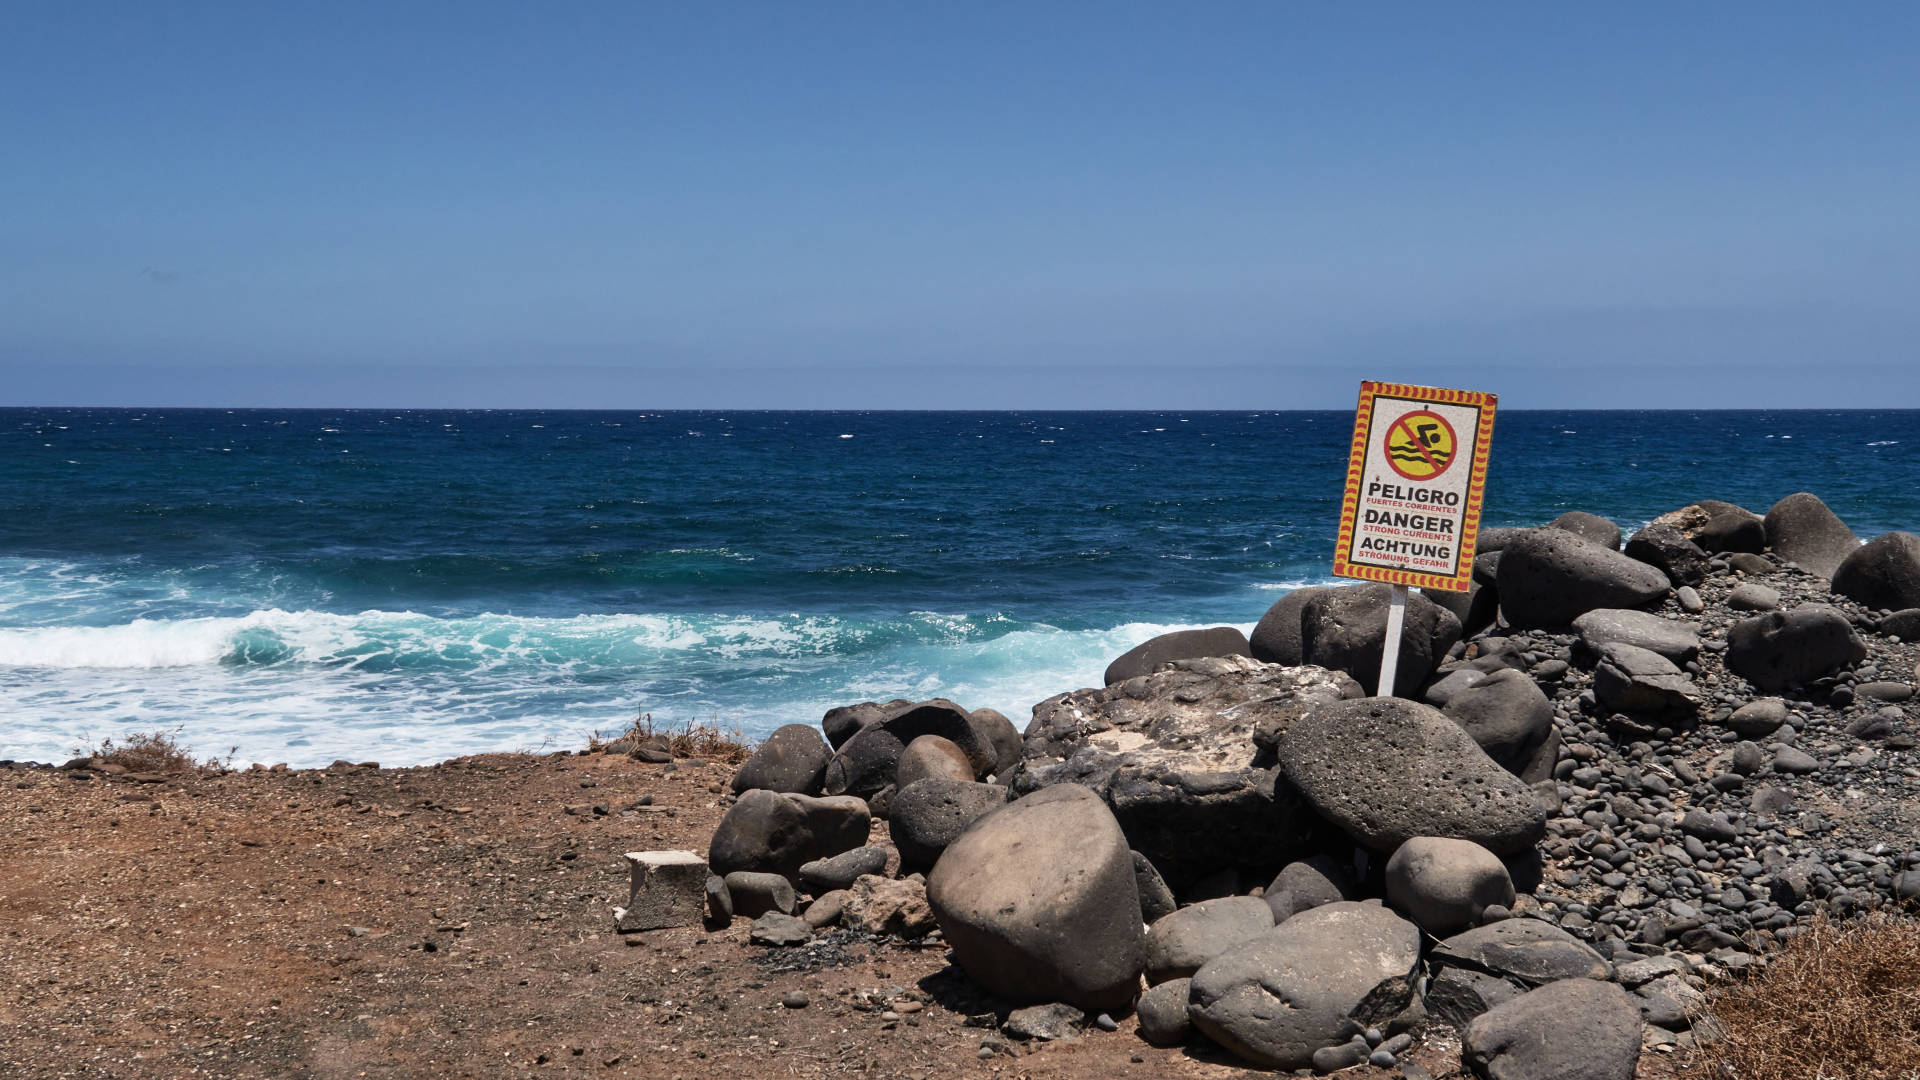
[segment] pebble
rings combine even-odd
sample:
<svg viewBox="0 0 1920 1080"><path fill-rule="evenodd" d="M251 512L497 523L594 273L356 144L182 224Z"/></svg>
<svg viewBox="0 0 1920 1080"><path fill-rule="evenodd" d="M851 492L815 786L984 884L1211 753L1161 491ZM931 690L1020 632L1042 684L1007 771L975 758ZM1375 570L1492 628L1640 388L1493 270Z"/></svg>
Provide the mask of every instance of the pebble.
<svg viewBox="0 0 1920 1080"><path fill-rule="evenodd" d="M810 995L802 990L794 990L786 993L781 1000L781 1004L788 1009L802 1009L808 1007L811 1002Z"/></svg>

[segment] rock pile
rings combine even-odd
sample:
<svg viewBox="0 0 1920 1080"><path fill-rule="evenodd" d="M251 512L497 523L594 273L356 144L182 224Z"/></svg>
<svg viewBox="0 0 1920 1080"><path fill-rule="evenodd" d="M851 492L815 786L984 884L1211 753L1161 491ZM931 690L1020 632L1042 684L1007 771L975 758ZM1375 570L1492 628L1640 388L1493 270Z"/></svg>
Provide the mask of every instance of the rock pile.
<svg viewBox="0 0 1920 1080"><path fill-rule="evenodd" d="M1327 1071L1367 1062L1391 1067L1438 1024L1459 1031L1463 1066L1478 1076L1631 1078L1643 1046L1682 1046L1711 1035L1695 1028L1707 983L1754 969L1807 918L1846 916L1920 896L1920 741L1908 704L1920 679L1920 538L1897 533L1862 544L1817 498L1800 492L1761 514L1710 500L1664 515L1626 540L1604 519L1572 513L1538 529L1488 530L1468 604L1414 600L1394 698L1369 697L1384 633L1383 590L1370 586L1296 590L1271 608L1247 641L1221 629L1158 638L1115 660L1108 684L1038 703L1023 738L1003 718L944 701L861 703L776 732L740 771L739 795L713 839L704 889L710 918L762 913L761 941L785 943L828 925L944 941L953 965L1008 1004L1041 1004L1051 1030L1078 1033L1136 1009L1140 1037L1161 1047L1203 1036L1257 1066ZM638 868L630 923L685 909L688 871L683 853L644 862L674 896L642 895ZM877 818L891 843L868 843Z"/></svg>

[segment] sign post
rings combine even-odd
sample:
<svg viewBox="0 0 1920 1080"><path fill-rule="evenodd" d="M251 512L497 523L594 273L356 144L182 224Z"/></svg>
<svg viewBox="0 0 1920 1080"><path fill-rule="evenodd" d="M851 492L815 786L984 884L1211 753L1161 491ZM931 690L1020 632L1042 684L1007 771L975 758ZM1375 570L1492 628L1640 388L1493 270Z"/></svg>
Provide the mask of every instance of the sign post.
<svg viewBox="0 0 1920 1080"><path fill-rule="evenodd" d="M1333 572L1337 576L1384 582L1392 586L1377 696L1392 694L1409 586L1465 593L1469 588L1497 397L1487 393L1367 381L1361 384Z"/></svg>

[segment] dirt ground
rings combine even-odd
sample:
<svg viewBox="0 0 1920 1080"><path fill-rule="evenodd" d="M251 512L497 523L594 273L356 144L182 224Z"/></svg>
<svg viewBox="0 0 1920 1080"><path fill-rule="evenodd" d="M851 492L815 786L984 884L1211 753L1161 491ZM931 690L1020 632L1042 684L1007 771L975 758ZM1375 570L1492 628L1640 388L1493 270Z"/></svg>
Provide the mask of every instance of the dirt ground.
<svg viewBox="0 0 1920 1080"><path fill-rule="evenodd" d="M809 950L775 950L747 944L747 920L714 934L698 928L615 935L610 910L627 895L626 850L682 848L704 853L731 768L713 764L648 765L622 756L495 755L412 769L241 772L146 783L118 777L77 781L49 769L0 768L0 956L0 1074L4 1077L461 1077L808 1078L1234 1077L1256 1072L1215 1051L1149 1048L1128 1019L1069 1043L1017 1045L991 1029L995 1007L947 964L944 949L833 934ZM1458 1043L1431 1036L1412 1058L1439 1077L1457 1069ZM1698 1075L1650 1051L1643 1076ZM1402 1072L1359 1068L1343 1077L1398 1077ZM802 1008L782 1004L797 989L809 998Z"/></svg>

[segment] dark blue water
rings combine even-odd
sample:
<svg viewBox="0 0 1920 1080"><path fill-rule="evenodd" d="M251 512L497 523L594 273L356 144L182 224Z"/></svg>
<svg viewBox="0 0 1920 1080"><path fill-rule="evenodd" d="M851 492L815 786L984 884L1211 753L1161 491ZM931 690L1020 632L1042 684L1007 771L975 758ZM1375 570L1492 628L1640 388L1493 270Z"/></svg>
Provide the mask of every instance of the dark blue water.
<svg viewBox="0 0 1920 1080"><path fill-rule="evenodd" d="M1251 622L1288 587L1328 579L1351 413L676 413L0 409L0 756L53 758L83 741L139 728L176 727L198 749L300 763L350 756L419 762L485 749L572 744L646 710L660 720L712 720L756 734L858 698L943 695L1022 718L1036 700L1095 681L1111 656L1168 627ZM1535 524L1577 507L1629 527L1703 496L1763 510L1785 493L1814 490L1863 536L1920 526L1920 411L1794 412L1509 412L1499 417L1488 485L1488 524Z"/></svg>

